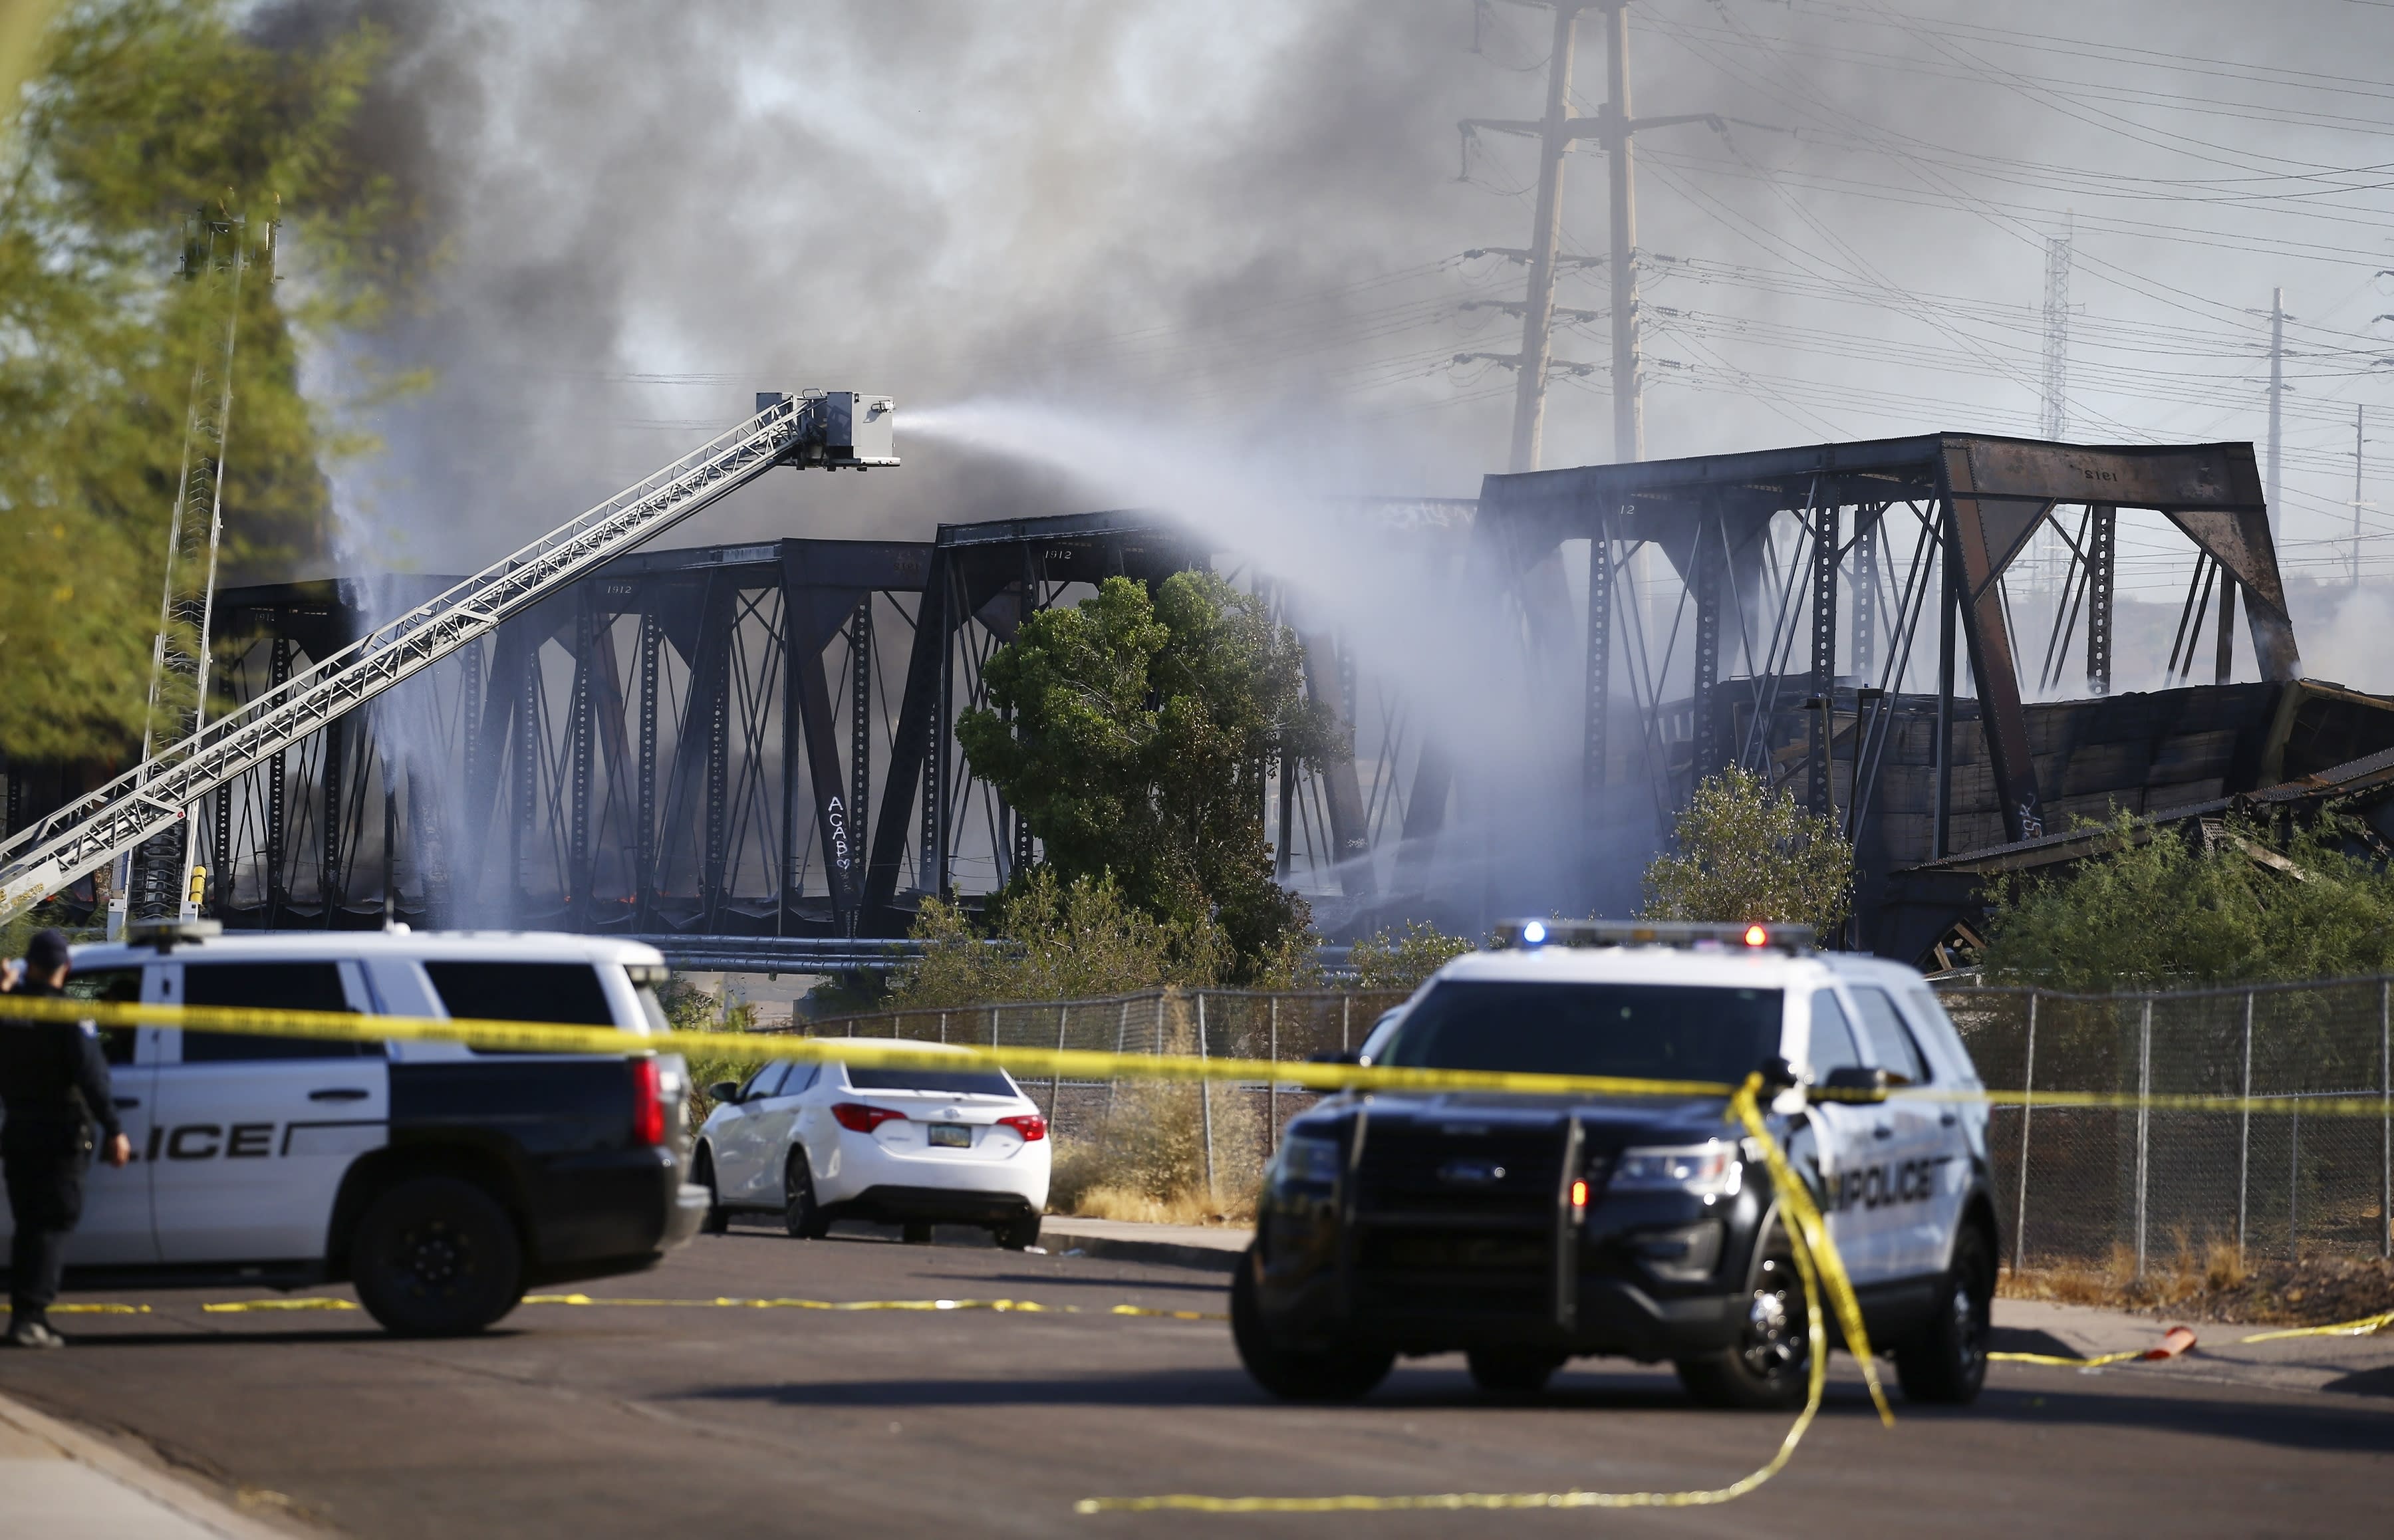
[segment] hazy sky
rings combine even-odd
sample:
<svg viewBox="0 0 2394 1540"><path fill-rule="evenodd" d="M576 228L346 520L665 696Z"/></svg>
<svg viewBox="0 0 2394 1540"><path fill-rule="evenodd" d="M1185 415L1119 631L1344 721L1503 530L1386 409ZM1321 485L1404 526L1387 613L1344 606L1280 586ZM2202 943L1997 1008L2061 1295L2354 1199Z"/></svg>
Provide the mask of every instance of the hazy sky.
<svg viewBox="0 0 2394 1540"><path fill-rule="evenodd" d="M383 417L388 452L343 474L340 497L359 547L423 569L462 571L556 523L746 415L754 390L819 384L898 397L906 468L867 477L775 477L666 540L773 533L926 533L935 521L1071 509L1111 498L1007 460L903 439L906 410L991 398L1098 408L1335 491L1469 494L1504 456L1512 377L1454 353L1516 349L1519 323L1473 302L1519 296L1521 269L1467 250L1526 241L1535 158L1526 140L1458 141L1458 118L1537 113L1550 23L1543 9L1457 0L986 5L959 0L649 7L379 0L398 53L375 131L445 252L420 311L371 345L388 359L438 371L431 393ZM1994 12L1953 0L1638 0L1631 13L1635 109L1743 120L1656 129L1640 139L1650 457L1939 429L2038 432L2046 237L2073 230L2068 436L2086 442L2263 438L2269 290L2288 296L2286 558L2296 573L2339 571L2350 516L2353 405L2394 408L2379 357L2394 359L2394 252L2384 231L2394 172L2394 7L2370 0L2286 0L2267 13L2227 0L2101 6L2027 0ZM1565 376L1553 391L1547 465L1611 457L1606 382ZM1606 165L1592 149L1571 158L1565 219L1572 250L1604 249ZM2129 543L2122 584L2156 599L2183 586L2183 552ZM1577 58L1578 109L1596 111L1605 79L1599 23L1589 19ZM1601 324L1560 331L1559 358L1602 362ZM1566 280L1563 305L1603 308L1596 274ZM2394 487L2368 524L2394 533ZM2394 410L2371 449L2394 449Z"/></svg>

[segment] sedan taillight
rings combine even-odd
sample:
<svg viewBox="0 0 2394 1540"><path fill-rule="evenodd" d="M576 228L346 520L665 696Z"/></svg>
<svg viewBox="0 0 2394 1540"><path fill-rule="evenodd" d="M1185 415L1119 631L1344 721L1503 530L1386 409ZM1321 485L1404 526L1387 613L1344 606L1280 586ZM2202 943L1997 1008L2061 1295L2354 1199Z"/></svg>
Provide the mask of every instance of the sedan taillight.
<svg viewBox="0 0 2394 1540"><path fill-rule="evenodd" d="M1037 1141L1046 1138L1047 1123L1044 1117L1034 1113L999 1118L997 1124L1015 1129L1026 1142Z"/></svg>
<svg viewBox="0 0 2394 1540"><path fill-rule="evenodd" d="M667 1138L667 1121L659 1066L652 1057L633 1061L634 1097L632 1125L632 1140L637 1146L664 1146Z"/></svg>
<svg viewBox="0 0 2394 1540"><path fill-rule="evenodd" d="M869 1134L884 1123L890 1121L906 1121L906 1114L897 1111L853 1102L841 1102L834 1105L830 1110L835 1121L844 1128L854 1132Z"/></svg>

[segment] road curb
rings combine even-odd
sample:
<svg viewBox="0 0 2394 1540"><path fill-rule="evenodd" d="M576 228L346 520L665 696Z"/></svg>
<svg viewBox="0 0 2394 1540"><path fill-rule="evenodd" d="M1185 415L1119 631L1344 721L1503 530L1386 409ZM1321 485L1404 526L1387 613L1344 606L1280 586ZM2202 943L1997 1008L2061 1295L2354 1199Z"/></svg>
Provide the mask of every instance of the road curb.
<svg viewBox="0 0 2394 1540"><path fill-rule="evenodd" d="M1205 1241L1170 1241L1163 1236L1125 1236L1125 1231L1148 1228L1112 1219L1079 1219L1068 1215L1049 1215L1043 1244L1054 1254L1076 1250L1086 1257L1105 1257L1112 1262L1157 1262L1164 1267L1198 1267L1205 1271L1238 1271L1238 1259L1247 1253L1248 1231L1206 1231ZM1195 1226L1151 1226L1154 1229L1176 1229L1186 1237Z"/></svg>
<svg viewBox="0 0 2394 1540"><path fill-rule="evenodd" d="M1235 1271L1243 1251L1173 1242L1075 1234L1057 1234L1050 1249L1059 1253L1077 1251L1089 1257L1191 1268L1229 1274Z"/></svg>
<svg viewBox="0 0 2394 1540"><path fill-rule="evenodd" d="M236 1509L213 1494L123 1453L102 1438L32 1408L10 1397L0 1393L0 1426L57 1449L63 1459L86 1468L101 1478L136 1492L193 1525L228 1540L290 1540L294 1531L272 1526ZM7 1529L9 1504L6 1491L0 1489L0 1529Z"/></svg>

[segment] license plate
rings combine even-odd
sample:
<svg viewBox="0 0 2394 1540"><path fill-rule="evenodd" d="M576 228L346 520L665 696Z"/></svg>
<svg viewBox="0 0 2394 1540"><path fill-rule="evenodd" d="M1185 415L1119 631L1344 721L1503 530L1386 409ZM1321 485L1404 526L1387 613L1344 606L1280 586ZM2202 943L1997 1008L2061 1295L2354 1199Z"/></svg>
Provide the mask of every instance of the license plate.
<svg viewBox="0 0 2394 1540"><path fill-rule="evenodd" d="M928 1143L935 1147L969 1148L972 1142L970 1126L962 1125L933 1124L928 1125Z"/></svg>

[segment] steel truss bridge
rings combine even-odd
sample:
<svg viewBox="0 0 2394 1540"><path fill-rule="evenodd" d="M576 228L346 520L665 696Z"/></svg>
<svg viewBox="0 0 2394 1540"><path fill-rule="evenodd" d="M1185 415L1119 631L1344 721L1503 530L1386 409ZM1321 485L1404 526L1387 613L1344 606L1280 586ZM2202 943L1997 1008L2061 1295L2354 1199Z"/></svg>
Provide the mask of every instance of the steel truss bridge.
<svg viewBox="0 0 2394 1540"><path fill-rule="evenodd" d="M941 527L930 542L795 540L623 554L553 582L375 699L277 743L192 801L212 912L239 926L520 925L666 938L679 954L777 967L859 955L843 940L902 936L925 896L986 894L1037 851L1035 838L954 746L958 712L987 702L981 666L1027 616L1116 574L1148 582L1217 562L1269 599L1308 642L1307 688L1355 731L1352 763L1273 767L1259 814L1275 836L1282 870L1337 935L1418 915L1465 928L1507 909L1625 913L1643 863L1698 777L1742 764L1837 820L1861 865L1856 943L1913 960L1975 912L1975 886L1951 878L1957 857L2016 846L2119 808L2145 814L2251 790L2394 744L2385 703L2304 682L2250 445L2089 447L1955 434L1488 477L1476 506L1452 503L1407 529L1451 577L1452 612L1417 617L1474 659L1519 731L1470 725L1184 524L1128 511ZM218 596L217 667L248 717L377 635L444 580L295 584ZM2190 559L2160 691L2114 692L2115 652L2161 653L2157 638L2122 636L2116 559L2124 515L2140 511ZM2259 682L2236 683L2236 596ZM19 791L39 778L10 774L11 831L25 822Z"/></svg>
<svg viewBox="0 0 2394 1540"><path fill-rule="evenodd" d="M981 668L1030 612L1074 600L1112 575L1151 583L1211 562L1204 545L1152 515L1109 513L941 527L932 542L790 540L630 554L546 598L401 688L215 789L199 818L213 914L241 927L507 924L678 939L675 951L785 967L852 964L848 951L766 944L779 939L903 936L926 894L969 899L997 888L1037 849L1032 833L954 747L959 712L989 704ZM1363 729L1358 762L1272 768L1260 814L1278 828L1282 875L1331 906L1372 896L1373 836L1399 825L1403 713L1361 689L1352 655L1327 633L1308 634L1308 687ZM219 672L239 699L268 692L444 579L301 583L227 591L218 601Z"/></svg>

